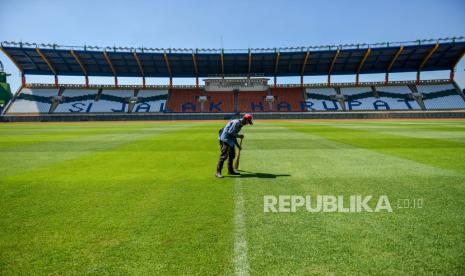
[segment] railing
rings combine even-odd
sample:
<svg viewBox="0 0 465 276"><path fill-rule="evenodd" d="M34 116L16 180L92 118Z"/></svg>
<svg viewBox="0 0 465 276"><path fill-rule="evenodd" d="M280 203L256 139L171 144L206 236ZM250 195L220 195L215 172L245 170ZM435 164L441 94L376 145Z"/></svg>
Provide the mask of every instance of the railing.
<svg viewBox="0 0 465 276"><path fill-rule="evenodd" d="M409 46L430 44L437 43L446 43L465 42L465 36L460 36L458 37L449 37L433 39L420 39L411 41L389 42L365 43L336 44L328 45L304 46L279 47L267 48L230 49L216 48L162 48L140 47L123 47L109 46L105 47L88 45L80 46L67 46L55 44L36 43L9 41L4 41L0 43L0 46L8 47L35 48L59 50L73 50L96 51L128 52L149 53L214 53L218 54L223 53L266 53L289 52L318 51L341 49L341 50L352 49L361 49L383 47L388 47Z"/></svg>
<svg viewBox="0 0 465 276"><path fill-rule="evenodd" d="M146 85L145 87L141 85L120 85L116 86L107 84L96 84L87 86L83 84L60 84L59 87L71 89L118 89L122 90L127 89L154 90L170 90L170 85ZM410 85L425 84L440 84L451 83L450 79L435 79L431 80L423 80L418 83L414 80L408 81L389 81L388 86ZM377 82L361 82L357 85L351 82L331 83L331 87L353 87L362 86L360 87L369 86L385 86L386 82L381 81ZM24 87L29 88L57 88L54 84L36 83L29 83ZM172 85L171 89L204 89L205 85L199 85L198 87L195 85ZM304 88L315 88L328 87L328 83L308 83L303 85ZM302 84L277 84L275 88L301 88Z"/></svg>

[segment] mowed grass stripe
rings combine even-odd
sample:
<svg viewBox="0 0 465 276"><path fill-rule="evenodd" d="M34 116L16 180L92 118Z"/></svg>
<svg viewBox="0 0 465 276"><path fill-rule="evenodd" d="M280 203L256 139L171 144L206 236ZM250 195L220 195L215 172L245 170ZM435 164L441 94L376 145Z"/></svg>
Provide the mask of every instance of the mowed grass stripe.
<svg viewBox="0 0 465 276"><path fill-rule="evenodd" d="M66 124L62 125L63 130L59 129L59 126L52 125L54 131L49 131L46 127L35 124L29 125L29 129L24 125L19 125L21 131L16 131L17 125L11 125L18 138L0 136L0 144L2 144L0 159L1 163L9 163L9 166L0 166L0 177L22 173L52 164L80 157L84 155L107 150L150 136L169 131L174 131L190 126L186 125L145 125L135 127L129 124L118 126L106 127L100 123L90 125L86 124L70 126ZM10 128L9 132L13 132Z"/></svg>
<svg viewBox="0 0 465 276"><path fill-rule="evenodd" d="M250 268L248 258L248 250L247 237L246 222L244 200L242 184L240 181L235 181L235 195L234 199L235 203L234 216L234 265L235 275L241 276L245 276L249 275Z"/></svg>
<svg viewBox="0 0 465 276"><path fill-rule="evenodd" d="M6 273L11 272L66 273L123 274L221 274L225 271L233 271L233 215L234 211L233 180L226 179L220 185L212 180L217 154L216 134L218 126L209 124L142 139L104 151L69 160L30 172L6 178L8 185L3 186L2 210L9 210L2 214L2 231L1 270ZM173 141L182 148L175 151L167 151ZM14 192L15 187L26 186L29 188Z"/></svg>
<svg viewBox="0 0 465 276"><path fill-rule="evenodd" d="M348 129L344 128L344 125L335 126L329 125L316 125L306 128L300 124L290 124L286 125L290 128L298 131L307 132L329 139L333 141L379 152L392 155L417 162L441 168L454 170L460 173L465 173L465 162L462 162L465 154L465 144L453 141L441 139L412 137L412 134L408 137L384 132L382 133L377 133L376 129L356 129L352 128ZM414 132L414 128L404 130Z"/></svg>
<svg viewBox="0 0 465 276"><path fill-rule="evenodd" d="M305 126L307 132L288 130L278 123L257 123L255 127L246 129L242 166L250 171L274 174L277 178L242 178L247 209L247 233L249 248L249 260L252 273L289 274L357 273L369 274L390 273L436 272L459 271L462 266L460 259L463 254L461 249L465 244L463 236L464 222L463 207L459 198L465 196L463 187L459 185L464 179L462 175L456 172L381 153L336 142L311 133L312 126ZM374 195L387 194L394 200L401 198L424 197L429 208L418 210L397 210L392 214L373 214L369 213L353 214L311 214L304 212L288 214L263 214L263 195L275 195L309 195L324 194L335 195L370 194ZM449 229L446 236L442 227ZM272 141L272 145L267 145L268 139ZM343 138L345 133L339 132Z"/></svg>
<svg viewBox="0 0 465 276"><path fill-rule="evenodd" d="M358 123L339 123L335 124L321 123L320 124L338 127L362 130L371 131L393 135L405 136L417 138L446 140L455 142L464 143L465 141L465 119L454 124L448 121L439 121L440 123L432 121L429 123L419 121L399 123L400 122L384 123L381 122L377 125Z"/></svg>

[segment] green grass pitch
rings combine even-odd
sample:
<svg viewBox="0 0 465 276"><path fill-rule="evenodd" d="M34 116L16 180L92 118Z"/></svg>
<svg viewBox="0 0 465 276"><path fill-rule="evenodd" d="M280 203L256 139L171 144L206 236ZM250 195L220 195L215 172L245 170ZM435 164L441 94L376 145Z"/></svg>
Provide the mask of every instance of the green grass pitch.
<svg viewBox="0 0 465 276"><path fill-rule="evenodd" d="M83 274L103 275L108 274L152 275L181 274L191 275L362 274L416 274L465 275L465 121L456 120L308 121L259 121L243 128L244 140L240 166L245 176L214 179L214 173L219 151L216 135L225 122L135 122L111 123L1 124L0 129L0 275ZM301 208L294 213L263 213L264 195L388 195L394 212L328 213L310 213ZM400 208L404 199L423 199L422 208Z"/></svg>

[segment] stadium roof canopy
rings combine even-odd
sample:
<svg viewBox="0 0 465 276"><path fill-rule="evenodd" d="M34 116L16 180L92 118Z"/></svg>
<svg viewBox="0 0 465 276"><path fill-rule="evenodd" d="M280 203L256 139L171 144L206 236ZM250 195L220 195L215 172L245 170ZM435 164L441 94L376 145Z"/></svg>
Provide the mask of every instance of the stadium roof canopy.
<svg viewBox="0 0 465 276"><path fill-rule="evenodd" d="M406 72L445 70L452 70L465 53L465 42L462 37L457 39L429 40L425 42L364 44L354 45L307 47L235 50L211 49L169 49L98 47L71 47L52 45L6 42L1 43L1 49L16 65L23 74L46 75L137 77L201 77L224 76L302 76Z"/></svg>

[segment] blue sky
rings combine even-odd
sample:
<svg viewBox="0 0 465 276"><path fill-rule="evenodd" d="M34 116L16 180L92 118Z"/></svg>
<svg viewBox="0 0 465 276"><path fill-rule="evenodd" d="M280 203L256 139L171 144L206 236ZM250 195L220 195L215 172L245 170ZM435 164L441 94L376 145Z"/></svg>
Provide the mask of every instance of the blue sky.
<svg viewBox="0 0 465 276"><path fill-rule="evenodd" d="M465 1L461 0L387 0L370 1L364 0L302 1L248 0L224 1L220 0L212 1L127 1L114 0L110 1L20 0L2 0L0 12L0 41L18 41L56 43L62 45L135 46L160 47L221 48L276 47L356 43L363 42L406 41L424 38L436 38L465 35ZM7 72L13 74L9 79L14 90L20 85L19 71L1 52L0 59L5 66ZM457 69L456 78L462 88L465 87L465 61L462 59ZM448 77L448 72L423 73L424 78L437 78ZM32 82L51 82L52 78L40 76L27 78ZM61 78L61 82L82 83L83 78L68 77ZM416 74L394 74L391 79L412 79ZM92 83L112 83L112 78L91 78ZM381 75L365 75L360 80L382 80ZM354 81L354 76L333 77L333 81ZM324 77L305 77L306 82L325 81ZM140 83L139 79L122 79L120 83ZM278 79L279 82L297 82L297 78ZM151 79L149 83L166 83L166 80ZM175 84L180 83L192 83L192 80L175 80Z"/></svg>

